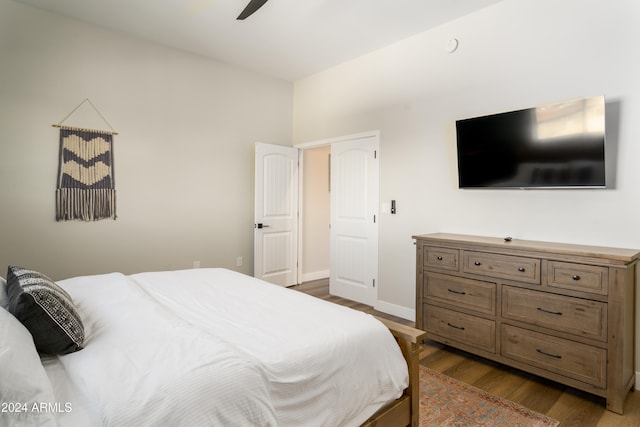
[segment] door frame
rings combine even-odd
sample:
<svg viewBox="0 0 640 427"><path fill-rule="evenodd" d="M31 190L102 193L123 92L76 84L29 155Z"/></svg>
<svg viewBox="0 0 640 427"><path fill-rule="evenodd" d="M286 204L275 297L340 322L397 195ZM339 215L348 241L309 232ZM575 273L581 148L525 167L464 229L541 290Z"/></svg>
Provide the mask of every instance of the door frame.
<svg viewBox="0 0 640 427"><path fill-rule="evenodd" d="M298 251L297 276L300 281L303 276L302 273L302 238L303 240L302 226L304 216L303 211L303 183L304 173L303 162L304 150L306 149L329 145L342 142L368 138L372 137L376 138L379 146L380 138L380 130L374 130L359 133L311 141L294 145L293 147L298 149L299 156L298 187L298 209L299 213L298 222ZM379 287L379 283L375 288L376 300L377 302L377 291ZM379 252L375 255L379 258ZM376 223L379 228L379 221ZM379 171L378 178L379 180Z"/></svg>

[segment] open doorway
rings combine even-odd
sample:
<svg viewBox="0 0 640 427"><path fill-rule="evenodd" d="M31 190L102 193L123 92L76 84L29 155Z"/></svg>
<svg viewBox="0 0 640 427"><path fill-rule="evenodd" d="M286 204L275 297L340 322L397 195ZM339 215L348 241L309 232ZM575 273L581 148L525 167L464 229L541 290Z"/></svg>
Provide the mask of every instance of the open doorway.
<svg viewBox="0 0 640 427"><path fill-rule="evenodd" d="M300 246L301 256L301 282L329 278L330 270L330 162L331 145L325 145L302 150L301 179L301 228L301 242Z"/></svg>
<svg viewBox="0 0 640 427"><path fill-rule="evenodd" d="M378 161L379 132L375 131L307 143L292 147L256 143L255 183L254 252L254 276L287 287L305 281L326 278L328 271L331 294L374 306L377 298L379 169ZM305 154L308 150L307 160L311 161L305 172Z"/></svg>
<svg viewBox="0 0 640 427"><path fill-rule="evenodd" d="M326 278L328 269L331 294L374 306L377 299L378 237L378 185L379 173L378 158L379 132L375 131L312 142L296 146L300 150L300 199L298 276L301 282ZM305 157L311 157L313 173L308 171ZM322 251L318 260L308 259L318 252ZM321 195L322 205L315 205L317 195ZM325 216L329 212L328 222ZM312 188L309 192L305 187Z"/></svg>

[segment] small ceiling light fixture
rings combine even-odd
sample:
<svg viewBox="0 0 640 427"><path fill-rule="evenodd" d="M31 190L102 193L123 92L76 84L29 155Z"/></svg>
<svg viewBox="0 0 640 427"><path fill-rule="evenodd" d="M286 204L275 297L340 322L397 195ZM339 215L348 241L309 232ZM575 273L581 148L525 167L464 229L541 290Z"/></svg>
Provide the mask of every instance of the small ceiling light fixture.
<svg viewBox="0 0 640 427"><path fill-rule="evenodd" d="M459 41L455 38L450 38L447 42L444 47L445 51L449 53L452 53L456 51L459 45Z"/></svg>

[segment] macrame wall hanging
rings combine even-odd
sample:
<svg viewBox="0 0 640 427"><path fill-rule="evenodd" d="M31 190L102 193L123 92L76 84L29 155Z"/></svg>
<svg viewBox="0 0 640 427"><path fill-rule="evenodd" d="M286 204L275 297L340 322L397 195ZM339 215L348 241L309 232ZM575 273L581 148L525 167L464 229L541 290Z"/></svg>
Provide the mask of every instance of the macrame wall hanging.
<svg viewBox="0 0 640 427"><path fill-rule="evenodd" d="M91 101L87 98L59 123L52 126L60 128L58 179L56 193L56 221L76 220L93 221L111 218L116 219L116 196L114 174L113 135L118 135ZM96 130L62 125L65 121L85 103L88 103L112 131Z"/></svg>

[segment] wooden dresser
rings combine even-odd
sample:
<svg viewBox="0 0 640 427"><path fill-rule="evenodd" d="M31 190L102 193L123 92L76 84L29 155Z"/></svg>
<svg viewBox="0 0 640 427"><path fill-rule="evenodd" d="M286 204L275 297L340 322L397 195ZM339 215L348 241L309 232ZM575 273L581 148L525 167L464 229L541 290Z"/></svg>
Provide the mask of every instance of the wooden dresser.
<svg viewBox="0 0 640 427"><path fill-rule="evenodd" d="M634 250L544 242L439 233L415 236L417 253L416 290L416 327L426 331L428 338L606 398L607 409L622 414L625 397L634 384L634 322L636 265L640 252Z"/></svg>

